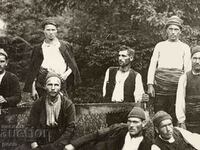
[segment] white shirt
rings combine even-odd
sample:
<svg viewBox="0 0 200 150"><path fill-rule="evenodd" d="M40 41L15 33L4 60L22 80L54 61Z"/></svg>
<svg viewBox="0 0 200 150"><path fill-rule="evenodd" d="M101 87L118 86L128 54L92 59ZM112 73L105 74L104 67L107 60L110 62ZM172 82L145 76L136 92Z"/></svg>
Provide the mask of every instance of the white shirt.
<svg viewBox="0 0 200 150"><path fill-rule="evenodd" d="M5 71L1 74L0 75L0 85L1 83L6 71Z"/></svg>
<svg viewBox="0 0 200 150"><path fill-rule="evenodd" d="M67 65L62 55L59 50L60 44L60 43L57 38L57 40L53 41L55 42L51 44L49 44L45 42L43 42L42 47L43 56L44 58L41 66L48 69L48 71L50 71L54 72L58 74L63 74L66 70Z"/></svg>
<svg viewBox="0 0 200 150"><path fill-rule="evenodd" d="M124 72L123 72L119 70L118 70L116 74L115 81L116 79L116 82L113 92L111 101L116 102L123 102L124 100L124 83L129 74L130 71ZM140 102L142 99L142 95L144 94L144 90L141 76L139 73L137 73L135 81L135 90L133 92L135 98L135 102ZM107 69L105 76L103 87L103 98L106 94L106 86L109 79L109 69Z"/></svg>
<svg viewBox="0 0 200 150"><path fill-rule="evenodd" d="M156 69L157 68L174 68L182 70L185 72L191 70L191 56L190 47L186 44L180 41L175 42L171 42L167 40L165 41L159 42L155 47L151 60L148 72L147 83L150 84L154 84L154 77Z"/></svg>
<svg viewBox="0 0 200 150"><path fill-rule="evenodd" d="M122 150L138 150L139 146L143 139L143 136L137 137L133 137L131 138L130 134L128 133L130 132L128 132L125 137L125 140Z"/></svg>
<svg viewBox="0 0 200 150"><path fill-rule="evenodd" d="M180 78L178 84L176 96L176 103L175 107L176 106L175 110L177 119L179 123L183 123L186 119L185 112L185 100L186 92L187 78L186 74L183 74Z"/></svg>

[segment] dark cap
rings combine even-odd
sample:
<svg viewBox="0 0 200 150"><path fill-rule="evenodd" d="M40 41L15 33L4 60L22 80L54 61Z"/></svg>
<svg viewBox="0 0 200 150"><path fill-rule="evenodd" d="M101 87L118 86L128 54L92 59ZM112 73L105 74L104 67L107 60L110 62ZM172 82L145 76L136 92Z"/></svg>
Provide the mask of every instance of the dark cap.
<svg viewBox="0 0 200 150"><path fill-rule="evenodd" d="M183 20L181 19L177 16L171 16L171 17L167 19L166 25L166 29L169 25L176 25L180 27L182 29Z"/></svg>
<svg viewBox="0 0 200 150"><path fill-rule="evenodd" d="M128 115L128 118L133 117L139 118L143 120L145 120L146 119L144 110L142 108L138 107L134 107L130 112Z"/></svg>
<svg viewBox="0 0 200 150"><path fill-rule="evenodd" d="M52 77L57 77L60 81L61 83L62 80L60 76L54 72L48 72L46 78L46 84L48 80L48 79Z"/></svg>
<svg viewBox="0 0 200 150"><path fill-rule="evenodd" d="M192 57L195 53L200 52L200 46L198 45L194 47L191 49L191 55Z"/></svg>
<svg viewBox="0 0 200 150"><path fill-rule="evenodd" d="M161 122L161 121L169 119L172 120L172 118L167 112L163 111L159 111L153 116L152 121L153 119L153 123L155 127L159 127L159 126Z"/></svg>
<svg viewBox="0 0 200 150"><path fill-rule="evenodd" d="M56 26L57 28L58 25L55 19L51 18L48 18L44 20L42 24L42 28L44 29L45 25L51 24L52 25Z"/></svg>

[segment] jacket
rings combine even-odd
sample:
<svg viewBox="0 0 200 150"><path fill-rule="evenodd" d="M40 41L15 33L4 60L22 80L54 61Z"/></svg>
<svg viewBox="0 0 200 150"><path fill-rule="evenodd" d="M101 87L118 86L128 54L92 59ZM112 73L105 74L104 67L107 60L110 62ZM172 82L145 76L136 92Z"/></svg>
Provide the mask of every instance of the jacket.
<svg viewBox="0 0 200 150"><path fill-rule="evenodd" d="M60 44L61 44L59 49L64 59L71 69L73 74L70 75L66 81L68 87L68 84L72 84L75 86L81 83L81 79L80 75L79 70L75 61L72 50L72 46L67 42L60 40L59 39ZM31 92L33 81L34 83L34 80L37 76L42 63L44 58L43 59L42 44L41 42L40 44L36 45L33 50L32 53L31 60L29 68L27 75L27 77L24 88L23 90L26 92Z"/></svg>

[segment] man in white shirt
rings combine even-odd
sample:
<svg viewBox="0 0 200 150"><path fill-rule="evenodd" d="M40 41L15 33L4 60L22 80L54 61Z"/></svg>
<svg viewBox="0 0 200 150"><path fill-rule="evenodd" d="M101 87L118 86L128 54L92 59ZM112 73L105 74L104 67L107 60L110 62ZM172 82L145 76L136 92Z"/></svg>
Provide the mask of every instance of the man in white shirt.
<svg viewBox="0 0 200 150"><path fill-rule="evenodd" d="M200 85L200 46L196 46L192 48L192 70L181 76L178 84L176 102L176 115L178 120L179 126L185 128L185 123L186 121L186 126L188 130L193 132L200 133Z"/></svg>
<svg viewBox="0 0 200 150"><path fill-rule="evenodd" d="M168 19L168 20L166 24L166 30L168 37L169 38L165 41L159 42L155 47L151 60L148 72L148 77L147 81L148 87L148 92L151 97L155 97L154 106L154 111L156 112L160 110L163 110L167 112L173 117L174 123L176 123L175 118L176 120L175 113L175 105L176 93L179 77L185 72L189 71L191 68L191 63L190 59L191 55L189 46L179 40L179 37L181 33L182 25L183 21L178 17L177 16L173 16Z"/></svg>
<svg viewBox="0 0 200 150"><path fill-rule="evenodd" d="M172 121L172 117L167 113L163 111L158 111L153 117L153 123L157 134L153 144L151 150L200 150L200 142L199 144L200 135L195 133L192 133L184 129L176 127L173 127Z"/></svg>
<svg viewBox="0 0 200 150"><path fill-rule="evenodd" d="M116 102L141 102L142 98L142 96L144 93L143 85L141 76L138 72L134 71L131 67L131 62L133 61L135 52L134 50L127 46L122 46L119 51L118 61L119 63L119 67L109 67L106 72L103 87L103 96L107 101Z"/></svg>
<svg viewBox="0 0 200 150"><path fill-rule="evenodd" d="M45 93L45 79L48 72L52 72L58 74L62 79L62 89L66 94L66 89L69 89L69 87L73 87L81 82L80 74L76 63L74 57L72 50L72 47L68 42L60 40L57 37L57 26L58 26L55 20L51 18L48 18L44 21L43 26L43 30L45 37L44 41L34 47L32 54L30 65L28 72L27 79L25 83L24 91L27 92L31 92L32 96L32 97L35 101L37 99Z"/></svg>

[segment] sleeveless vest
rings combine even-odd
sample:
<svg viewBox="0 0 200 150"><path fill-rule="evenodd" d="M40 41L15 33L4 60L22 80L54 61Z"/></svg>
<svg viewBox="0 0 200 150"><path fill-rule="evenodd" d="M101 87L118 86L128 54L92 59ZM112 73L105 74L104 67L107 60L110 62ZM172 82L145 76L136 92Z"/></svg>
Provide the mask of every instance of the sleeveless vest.
<svg viewBox="0 0 200 150"><path fill-rule="evenodd" d="M192 132L200 133L200 99L200 76L198 75L193 75L192 71L190 71L186 73L187 78L186 93L185 103L186 109L186 125L188 130Z"/></svg>
<svg viewBox="0 0 200 150"><path fill-rule="evenodd" d="M185 142L183 137L179 130L175 128L174 127L174 131L173 136L175 140L173 143L170 143L166 141L164 141L158 137L155 139L155 145L156 145L162 150L195 150L195 148L194 148L189 144Z"/></svg>
<svg viewBox="0 0 200 150"><path fill-rule="evenodd" d="M124 83L124 101L122 102L135 102L134 94L133 94L135 90L135 80L137 73L137 72L132 69L131 68L128 76ZM115 80L116 74L119 69L118 67L110 67L109 70L109 79L106 86L106 93L105 98L111 100L112 96L115 86L116 82Z"/></svg>

